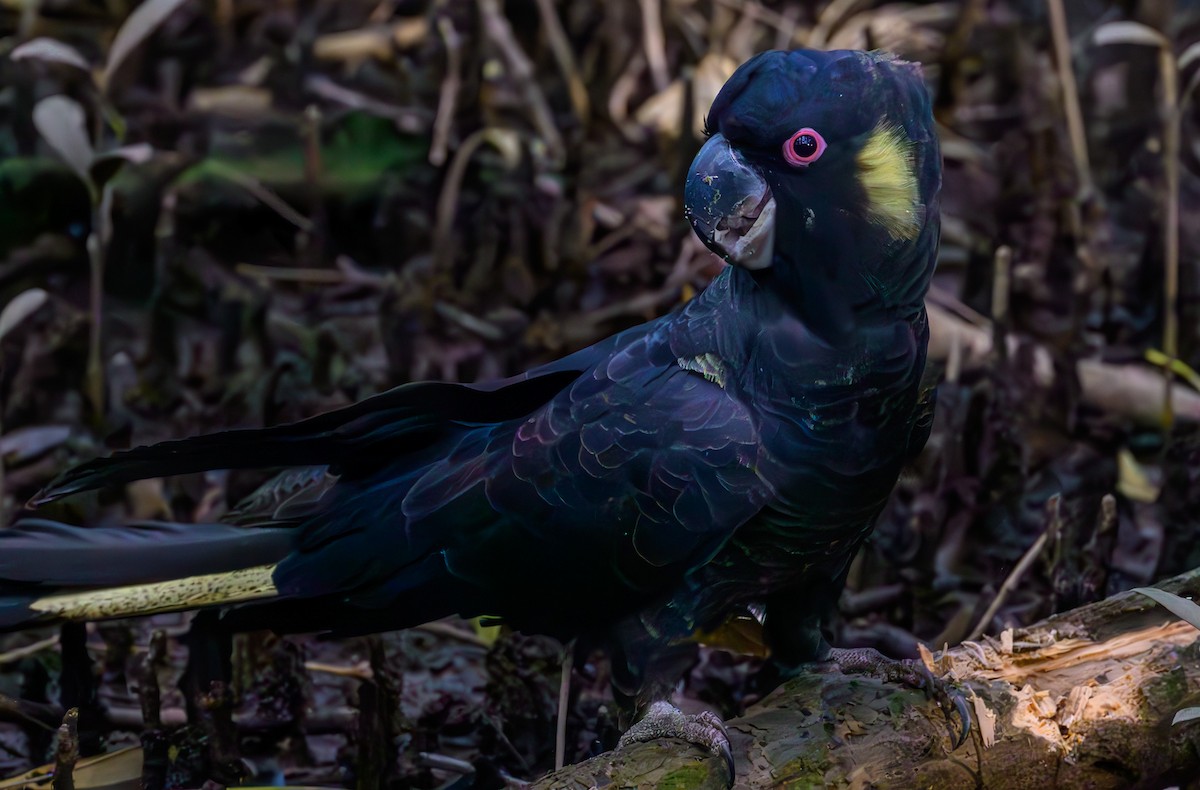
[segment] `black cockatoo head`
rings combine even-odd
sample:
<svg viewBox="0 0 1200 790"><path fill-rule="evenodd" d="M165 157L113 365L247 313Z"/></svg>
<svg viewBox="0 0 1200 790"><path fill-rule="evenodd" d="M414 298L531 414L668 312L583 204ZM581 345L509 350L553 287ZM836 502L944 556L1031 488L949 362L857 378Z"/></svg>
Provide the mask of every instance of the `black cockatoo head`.
<svg viewBox="0 0 1200 790"><path fill-rule="evenodd" d="M692 163L685 191L686 210L693 227L704 243L731 263L752 271L755 281L778 292L810 329L829 342L840 342L863 319L878 312L909 315L919 311L929 283L938 240L941 162L928 95L919 67L882 53L796 50L763 52L742 65L723 87L710 108L707 125L710 137Z"/></svg>

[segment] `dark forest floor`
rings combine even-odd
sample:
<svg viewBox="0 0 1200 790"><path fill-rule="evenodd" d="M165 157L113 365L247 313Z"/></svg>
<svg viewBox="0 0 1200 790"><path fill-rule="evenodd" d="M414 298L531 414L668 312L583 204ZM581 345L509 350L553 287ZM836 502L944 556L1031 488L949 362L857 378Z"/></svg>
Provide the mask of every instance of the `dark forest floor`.
<svg viewBox="0 0 1200 790"><path fill-rule="evenodd" d="M934 433L854 566L833 642L903 656L1036 619L1200 565L1200 415L1194 390L1200 365L1200 111L1188 91L1176 116L1167 111L1157 47L1139 43L1147 31L1109 24L1134 20L1162 32L1178 57L1180 87L1200 77L1200 4L1165 0L1065 2L1076 86L1063 89L1046 3L1018 0L898 4L871 2L412 0L148 2L166 21L113 38L132 2L50 0L31 6L0 0L0 304L0 452L4 521L60 469L115 447L308 416L408 381L431 378L471 381L513 374L663 312L700 289L720 266L692 237L680 210L682 174L701 142L698 119L725 77L747 56L771 46L882 47L925 64L941 128L945 161L943 244L931 303L973 336L934 333L934 365L942 380ZM10 776L50 759L63 701L94 684L111 721L102 727L106 749L138 744L147 647L156 628L168 634L157 672L175 782L193 787L239 757L266 783L462 788L536 777L552 766L561 647L552 641L455 622L343 643L248 634L237 639L232 689L191 727L180 728L189 702L176 687L185 660L184 615L63 632L68 647L86 642L86 654L59 656L57 629L0 638L0 693L35 705L0 702L0 772ZM216 519L263 480L261 475L223 473L153 481L55 506L48 516L91 523L135 518ZM679 694L734 716L746 707L758 646L752 625L725 649L707 649ZM568 760L615 734L602 657L574 669ZM1165 351L1182 385L1173 422L1158 409ZM1176 287L1164 238L1173 226L1181 239ZM1045 534L1036 559L1020 579L1010 578L1015 564ZM1179 119L1180 155L1171 159L1168 126ZM1177 226L1168 211L1172 177L1179 181ZM1080 107L1080 136L1068 119Z"/></svg>

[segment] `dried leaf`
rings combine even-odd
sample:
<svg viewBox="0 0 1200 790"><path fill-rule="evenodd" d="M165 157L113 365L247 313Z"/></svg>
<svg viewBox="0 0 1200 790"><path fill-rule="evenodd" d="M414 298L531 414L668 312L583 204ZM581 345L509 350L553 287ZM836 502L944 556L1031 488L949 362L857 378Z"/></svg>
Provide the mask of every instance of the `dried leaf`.
<svg viewBox="0 0 1200 790"><path fill-rule="evenodd" d="M1145 469L1127 448L1122 448L1118 455L1118 480L1117 489L1121 494L1134 501L1148 503L1157 502L1161 490L1159 486L1154 483Z"/></svg>
<svg viewBox="0 0 1200 790"><path fill-rule="evenodd" d="M490 128L484 131L484 140L489 143L499 151L506 167L513 170L520 164L522 155L522 142L519 134L513 130L500 128Z"/></svg>
<svg viewBox="0 0 1200 790"><path fill-rule="evenodd" d="M32 115L35 126L46 141L81 178L90 183L89 170L94 157L94 150L86 130L86 118L83 108L75 101L65 96L56 95L40 100L34 108Z"/></svg>
<svg viewBox="0 0 1200 790"><path fill-rule="evenodd" d="M1146 588L1134 588L1134 591L1152 599L1176 616L1200 630L1200 606L1190 600L1156 588Z"/></svg>
<svg viewBox="0 0 1200 790"><path fill-rule="evenodd" d="M634 120L640 125L652 128L664 135L671 137L678 137L680 133L680 122L685 94L685 86L681 80L675 80L666 88L649 97L634 113Z"/></svg>
<svg viewBox="0 0 1200 790"><path fill-rule="evenodd" d="M392 40L398 48L405 49L416 46L425 42L429 35L429 20L424 17L415 17L397 21L392 27Z"/></svg>
<svg viewBox="0 0 1200 790"><path fill-rule="evenodd" d="M271 92L264 88L246 85L229 85L198 88L192 91L189 97L189 109L206 114L210 113L242 118L253 118L260 117L270 109L273 99Z"/></svg>
<svg viewBox="0 0 1200 790"><path fill-rule="evenodd" d="M691 637L694 641L711 648L719 649L738 654L765 657L770 654L766 644L761 623L755 618L743 615L738 615L731 618L711 631L700 632Z"/></svg>
<svg viewBox="0 0 1200 790"><path fill-rule="evenodd" d="M1104 24L1095 29L1093 33L1093 41L1100 46L1106 46L1116 44L1129 44L1159 47L1169 47L1170 43L1162 34L1147 25L1130 21L1120 21Z"/></svg>
<svg viewBox="0 0 1200 790"><path fill-rule="evenodd" d="M693 105L692 132L695 137L701 138L708 110L721 88L733 73L739 64L730 57L711 51L703 57L697 65L692 88L693 95L692 100Z"/></svg>
<svg viewBox="0 0 1200 790"><path fill-rule="evenodd" d="M1190 707L1179 710L1175 715L1172 721L1172 726L1189 721L1200 719L1200 707Z"/></svg>
<svg viewBox="0 0 1200 790"><path fill-rule="evenodd" d="M722 86L736 68L737 63L723 54L708 53L697 65L692 85L693 94L692 135L701 137L708 109ZM680 136L686 85L678 78L662 90L648 98L635 112L634 119L637 123L654 129L661 134L674 138Z"/></svg>
<svg viewBox="0 0 1200 790"><path fill-rule="evenodd" d="M33 60L64 65L76 68L86 72L90 71L90 65L77 50L65 43L48 37L41 37L29 41L15 48L10 56L13 61Z"/></svg>
<svg viewBox="0 0 1200 790"><path fill-rule="evenodd" d="M153 158L154 150L149 144L141 143L122 147L105 152L96 157L90 169L90 173L93 183L98 187L102 186L116 174L125 163L142 164Z"/></svg>
<svg viewBox="0 0 1200 790"><path fill-rule="evenodd" d="M47 301L48 295L46 291L40 288L32 288L19 294L6 304L0 314L0 339L35 312Z"/></svg>
<svg viewBox="0 0 1200 790"><path fill-rule="evenodd" d="M19 428L0 437L0 457L3 457L5 464L20 464L66 442L70 438L72 431L71 427L66 425L48 425Z"/></svg>
<svg viewBox="0 0 1200 790"><path fill-rule="evenodd" d="M1158 367L1170 367L1174 374L1180 377L1195 389L1200 391L1200 374L1185 362L1179 359L1173 359L1159 350L1151 348L1144 352L1145 359Z"/></svg>
<svg viewBox="0 0 1200 790"><path fill-rule="evenodd" d="M1195 42L1186 48L1179 56L1177 60L1177 68L1181 73L1196 60L1200 57L1200 42Z"/></svg>
<svg viewBox="0 0 1200 790"><path fill-rule="evenodd" d="M352 66L372 58L385 62L391 60L393 53L391 30L383 28L365 28L361 29L327 34L318 37L313 44L313 55L320 60L342 62Z"/></svg>
<svg viewBox="0 0 1200 790"><path fill-rule="evenodd" d="M139 6L126 20L118 32L111 46L101 83L106 91L112 77L128 56L152 34L168 17L188 0L149 0Z"/></svg>

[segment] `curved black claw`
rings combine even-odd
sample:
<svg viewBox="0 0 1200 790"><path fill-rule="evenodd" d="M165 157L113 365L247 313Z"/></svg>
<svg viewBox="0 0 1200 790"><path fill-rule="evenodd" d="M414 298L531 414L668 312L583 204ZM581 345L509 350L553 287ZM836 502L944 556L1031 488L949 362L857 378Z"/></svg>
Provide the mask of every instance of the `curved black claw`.
<svg viewBox="0 0 1200 790"><path fill-rule="evenodd" d="M707 710L695 715L686 715L668 701L658 701L651 704L642 717L622 735L617 746L618 750L630 744L666 738L678 738L700 746L722 759L726 768L727 786L732 788L735 776L735 766L727 730L722 720L714 713Z"/></svg>
<svg viewBox="0 0 1200 790"><path fill-rule="evenodd" d="M954 748L957 749L967 742L972 726L972 715L966 697L959 691L955 689L951 695L959 721L960 728L960 732L959 736L955 742Z"/></svg>
<svg viewBox="0 0 1200 790"><path fill-rule="evenodd" d="M872 674L925 692L928 697L936 702L951 723L958 725L959 731L954 742L954 749L961 747L967 740L971 732L973 717L966 697L963 692L950 682L934 675L922 661L911 659L892 659L884 656L872 648L846 649L830 649L828 660L834 662L846 673Z"/></svg>

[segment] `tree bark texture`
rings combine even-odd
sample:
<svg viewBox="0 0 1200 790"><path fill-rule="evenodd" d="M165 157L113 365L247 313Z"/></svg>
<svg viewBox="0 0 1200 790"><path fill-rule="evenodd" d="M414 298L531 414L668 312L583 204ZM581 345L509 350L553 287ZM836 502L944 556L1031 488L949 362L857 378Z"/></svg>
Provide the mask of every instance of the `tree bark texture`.
<svg viewBox="0 0 1200 790"><path fill-rule="evenodd" d="M1010 788L1200 788L1200 721L1170 724L1177 709L1200 704L1200 632L1138 593L1127 592L1015 631L958 646L931 660L936 669L971 695L976 721L967 744L952 752L953 731L945 715L921 694L872 678L825 670L796 677L728 725L736 763L738 788ZM725 788L726 780L722 761L685 742L662 741L602 755L546 776L534 788ZM1159 587L1189 598L1200 594L1200 569L1169 580Z"/></svg>

